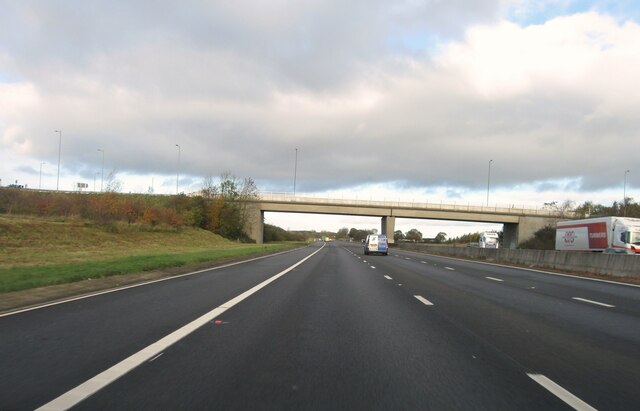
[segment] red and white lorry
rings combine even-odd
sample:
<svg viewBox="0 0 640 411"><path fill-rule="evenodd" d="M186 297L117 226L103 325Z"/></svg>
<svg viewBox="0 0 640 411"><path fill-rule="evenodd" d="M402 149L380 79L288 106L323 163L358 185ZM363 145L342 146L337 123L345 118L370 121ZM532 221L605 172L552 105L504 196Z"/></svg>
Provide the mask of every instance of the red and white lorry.
<svg viewBox="0 0 640 411"><path fill-rule="evenodd" d="M608 248L621 249L628 249L640 255L640 219L636 218L610 217L603 217L599 218L595 218L557 222L555 249L563 251L597 251L601 252Z"/></svg>

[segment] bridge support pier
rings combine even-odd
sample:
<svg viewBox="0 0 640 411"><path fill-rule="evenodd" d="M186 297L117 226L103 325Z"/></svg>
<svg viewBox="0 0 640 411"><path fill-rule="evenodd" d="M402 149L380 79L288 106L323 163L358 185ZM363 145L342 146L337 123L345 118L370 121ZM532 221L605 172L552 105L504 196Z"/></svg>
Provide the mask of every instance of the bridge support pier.
<svg viewBox="0 0 640 411"><path fill-rule="evenodd" d="M263 244L264 240L264 212L257 207L247 207L246 211L245 231L248 236L258 244Z"/></svg>
<svg viewBox="0 0 640 411"><path fill-rule="evenodd" d="M509 249L516 249L518 245L518 224L514 223L505 223L503 226L503 243L501 247Z"/></svg>
<svg viewBox="0 0 640 411"><path fill-rule="evenodd" d="M558 218L550 217L520 217L518 223L505 223L503 227L503 248L515 249L522 243L534 237L535 232L549 225L555 226L555 224L558 220Z"/></svg>
<svg viewBox="0 0 640 411"><path fill-rule="evenodd" d="M390 245L394 243L395 217L386 216L381 218L381 234L386 235L387 237L387 241Z"/></svg>

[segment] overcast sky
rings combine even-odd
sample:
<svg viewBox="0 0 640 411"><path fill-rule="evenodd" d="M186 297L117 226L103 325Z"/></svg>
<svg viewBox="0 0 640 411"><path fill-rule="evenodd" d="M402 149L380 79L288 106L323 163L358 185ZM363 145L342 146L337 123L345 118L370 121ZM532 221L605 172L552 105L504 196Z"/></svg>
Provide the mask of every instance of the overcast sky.
<svg viewBox="0 0 640 411"><path fill-rule="evenodd" d="M296 192L322 196L481 204L486 202L489 160L491 164L491 203L541 206L546 202L592 200L608 204L623 197L625 170L627 195L640 198L640 169L636 160L640 147L640 6L637 1L510 0L300 1L60 1L0 0L0 175L2 185L16 182L36 188L56 189L59 137L53 130L62 130L60 189L71 190L81 181L99 189L103 152L106 175L115 170L124 191L174 193L179 168L181 192L199 190L204 177L228 171L239 177L253 177L262 191L291 192L296 171ZM269 220L288 229L309 228L309 219L280 216Z"/></svg>

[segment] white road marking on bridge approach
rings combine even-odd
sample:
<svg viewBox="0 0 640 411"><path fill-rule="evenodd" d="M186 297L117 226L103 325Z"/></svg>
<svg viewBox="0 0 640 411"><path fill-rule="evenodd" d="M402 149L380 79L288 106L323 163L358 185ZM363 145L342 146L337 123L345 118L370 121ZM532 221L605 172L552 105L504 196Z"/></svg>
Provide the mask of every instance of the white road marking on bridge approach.
<svg viewBox="0 0 640 411"><path fill-rule="evenodd" d="M455 271L455 269L450 267L445 266L444 268L448 270Z"/></svg>
<svg viewBox="0 0 640 411"><path fill-rule="evenodd" d="M384 275L385 278L389 280L392 280L392 277L388 276L389 275Z"/></svg>
<svg viewBox="0 0 640 411"><path fill-rule="evenodd" d="M485 277L485 278L490 280L499 282L503 282L504 280L498 278L490 277Z"/></svg>
<svg viewBox="0 0 640 411"><path fill-rule="evenodd" d="M66 410L71 408L145 362L161 353L174 344L203 326L212 321L223 313L297 267L312 257L324 248L325 244L317 250L288 268L262 282L180 328L111 367L40 407L36 410Z"/></svg>
<svg viewBox="0 0 640 411"><path fill-rule="evenodd" d="M609 308L613 308L616 306L608 304L595 301L582 298L578 297L572 297L572 299L584 302L593 304L598 305Z"/></svg>
<svg viewBox="0 0 640 411"><path fill-rule="evenodd" d="M564 402L576 410L581 411L595 411L597 410L588 404L545 376L540 374L527 373L528 376Z"/></svg>
<svg viewBox="0 0 640 411"><path fill-rule="evenodd" d="M371 266L372 269L376 269L376 267L375 266Z"/></svg>
<svg viewBox="0 0 640 411"><path fill-rule="evenodd" d="M429 306L433 306L434 304L428 300L423 297L419 295L415 295L413 296L424 304Z"/></svg>

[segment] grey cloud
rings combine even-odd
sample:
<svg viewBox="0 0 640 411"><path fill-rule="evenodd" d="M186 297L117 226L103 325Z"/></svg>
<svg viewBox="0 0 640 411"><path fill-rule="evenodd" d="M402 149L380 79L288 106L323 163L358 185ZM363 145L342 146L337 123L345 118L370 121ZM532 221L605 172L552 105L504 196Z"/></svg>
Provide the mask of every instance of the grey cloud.
<svg viewBox="0 0 640 411"><path fill-rule="evenodd" d="M450 196L464 189L483 190L487 184L487 162L493 158L492 185L500 188L522 183L582 177L578 190L600 189L618 184L626 167L617 155L638 152L638 116L594 116L601 102L598 97L545 85L510 98L488 99L474 93L460 78L436 66L428 51L416 51L414 45L460 38L470 24L496 21L500 1L484 1L364 2L266 2L258 4L191 2L174 3L114 2L12 2L0 16L0 65L35 85L40 100L33 111L11 120L25 125L13 143L32 141L31 155L51 163L57 162L57 139L52 129L63 128L63 167L91 179L101 167L96 148L105 149L105 169L140 174L175 174L177 167L176 143L182 145L181 173L194 179L187 184L197 184L197 176L218 175L226 169L239 176L252 176L263 186L278 191L291 191L295 148L299 149L297 188L306 192L359 186L372 182L388 182L402 188L426 190L431 186L453 186ZM361 89L374 89L377 100L366 109L350 108L348 100ZM278 95L298 95L302 101L280 109ZM554 183L539 183L536 189L558 188ZM158 185L175 186L169 177ZM346 109L334 109L346 99ZM629 185L640 181L631 175Z"/></svg>

